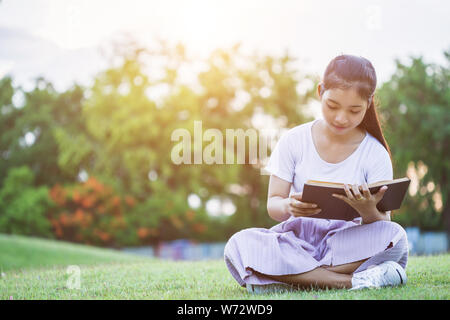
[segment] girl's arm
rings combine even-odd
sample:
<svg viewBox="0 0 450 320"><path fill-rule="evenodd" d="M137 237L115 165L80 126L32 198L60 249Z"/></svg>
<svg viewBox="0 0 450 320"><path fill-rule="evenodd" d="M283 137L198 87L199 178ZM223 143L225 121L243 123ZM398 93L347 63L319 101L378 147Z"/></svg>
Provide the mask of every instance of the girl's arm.
<svg viewBox="0 0 450 320"><path fill-rule="evenodd" d="M276 176L272 175L271 174L269 182L268 193L267 208L269 216L273 219L280 222L287 220L291 216L288 212L287 207L289 204L289 194L292 183L286 181Z"/></svg>

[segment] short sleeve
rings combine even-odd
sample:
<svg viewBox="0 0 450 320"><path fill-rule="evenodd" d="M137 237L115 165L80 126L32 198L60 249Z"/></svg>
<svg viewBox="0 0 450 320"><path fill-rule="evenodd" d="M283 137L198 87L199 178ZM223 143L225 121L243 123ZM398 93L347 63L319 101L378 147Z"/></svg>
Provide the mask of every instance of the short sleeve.
<svg viewBox="0 0 450 320"><path fill-rule="evenodd" d="M393 169L391 160L389 154L386 149L382 146L378 147L369 156L370 162L369 160L369 165L367 168L367 173L366 182L369 184L380 181L387 180L393 180Z"/></svg>
<svg viewBox="0 0 450 320"><path fill-rule="evenodd" d="M291 150L295 150L294 146L290 145L290 136L288 131L283 134L278 141L274 149L271 154L270 158L265 168L269 172L274 175L282 179L292 183L293 181L295 169L295 157Z"/></svg>

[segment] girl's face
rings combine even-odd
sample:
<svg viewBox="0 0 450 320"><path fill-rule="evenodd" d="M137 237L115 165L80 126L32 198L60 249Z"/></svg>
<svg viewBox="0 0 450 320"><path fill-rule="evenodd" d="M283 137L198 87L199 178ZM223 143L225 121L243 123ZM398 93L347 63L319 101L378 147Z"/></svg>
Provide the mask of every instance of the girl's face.
<svg viewBox="0 0 450 320"><path fill-rule="evenodd" d="M369 101L364 99L359 96L355 89L341 89L335 88L326 90L321 97L322 111L326 125L330 131L338 135L344 136L349 133L361 123L365 115L367 109L369 105Z"/></svg>

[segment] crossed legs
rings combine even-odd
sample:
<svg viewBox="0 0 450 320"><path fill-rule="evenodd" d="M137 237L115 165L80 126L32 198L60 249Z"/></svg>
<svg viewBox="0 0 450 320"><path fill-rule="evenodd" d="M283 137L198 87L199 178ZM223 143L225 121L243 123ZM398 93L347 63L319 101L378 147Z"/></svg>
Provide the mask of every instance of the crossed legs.
<svg viewBox="0 0 450 320"><path fill-rule="evenodd" d="M328 266L330 267L323 266L304 273L291 275L280 275L276 276L272 275L264 275L275 280L295 285L305 289L313 287L320 288L352 288L351 278L352 280L352 274L367 258L359 261L337 266Z"/></svg>

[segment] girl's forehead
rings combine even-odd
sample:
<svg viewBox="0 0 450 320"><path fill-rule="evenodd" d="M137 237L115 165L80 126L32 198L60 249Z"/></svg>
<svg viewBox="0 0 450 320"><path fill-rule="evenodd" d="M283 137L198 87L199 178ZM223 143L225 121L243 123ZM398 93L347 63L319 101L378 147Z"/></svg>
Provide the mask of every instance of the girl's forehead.
<svg viewBox="0 0 450 320"><path fill-rule="evenodd" d="M332 88L334 89L330 89L325 92L325 98L327 99L331 99L338 102L347 102L345 103L354 102L360 102L365 100L358 93L355 88L344 89L336 88Z"/></svg>

